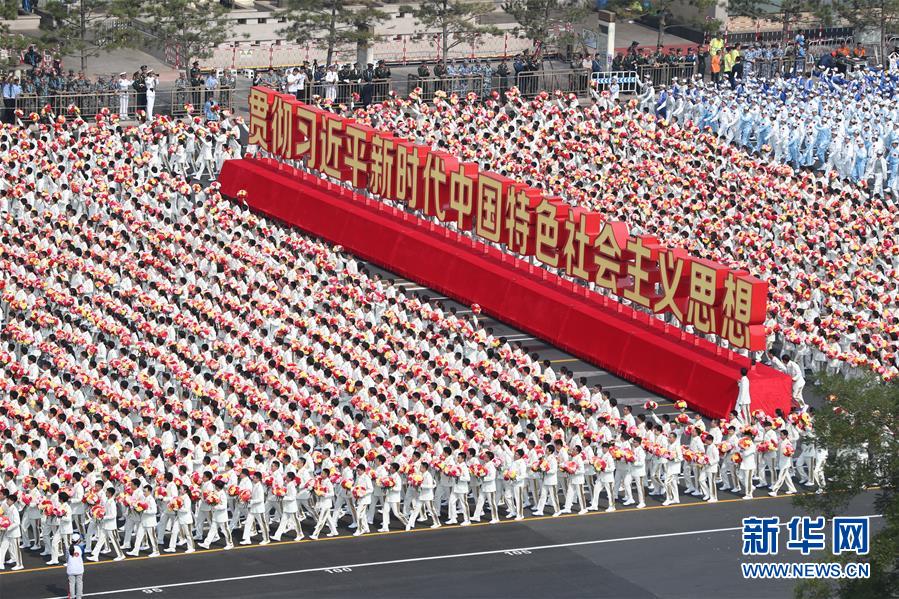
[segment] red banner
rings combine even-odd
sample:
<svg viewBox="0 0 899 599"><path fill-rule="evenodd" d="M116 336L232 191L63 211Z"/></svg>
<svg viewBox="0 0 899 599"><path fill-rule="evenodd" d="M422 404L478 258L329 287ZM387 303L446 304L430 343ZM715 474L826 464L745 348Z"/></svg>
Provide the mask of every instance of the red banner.
<svg viewBox="0 0 899 599"><path fill-rule="evenodd" d="M789 409L791 382L789 376L759 364L751 367L748 359L681 330L541 268L433 222L274 161L246 159L226 161L219 179L224 194L231 197L243 196L250 207L330 241L367 260L466 304L478 302L485 312L659 394L687 401L691 408L710 417L726 416L735 403L741 367L750 368L752 408L774 413L775 408Z"/></svg>
<svg viewBox="0 0 899 599"><path fill-rule="evenodd" d="M462 231L472 231L485 240L501 244L521 256L532 256L548 269L559 269L571 277L589 281L656 314L671 312L680 322L691 325L697 333L719 336L735 348L765 350L764 320L767 310L768 284L744 271L732 269L716 262L689 256L685 251L664 246L651 235L631 235L625 222L607 221L602 214L567 205L561 198L544 195L541 191L464 162L450 154L419 145L296 100L293 96L254 86L249 95L250 117L249 142L270 155L292 160L302 160L310 168L384 199L402 203L407 209L437 219Z"/></svg>

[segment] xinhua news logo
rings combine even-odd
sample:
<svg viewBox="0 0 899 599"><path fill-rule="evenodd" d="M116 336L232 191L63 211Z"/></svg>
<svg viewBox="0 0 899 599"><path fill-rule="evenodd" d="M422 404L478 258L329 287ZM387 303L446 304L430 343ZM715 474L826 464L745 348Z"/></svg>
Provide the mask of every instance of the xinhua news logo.
<svg viewBox="0 0 899 599"><path fill-rule="evenodd" d="M814 518L807 516L790 518L789 522L781 523L780 517L750 517L742 519L742 555L747 556L766 556L779 555L781 528L786 527L788 537L785 546L787 550L800 552L804 557L827 549L827 520L823 517ZM844 563L784 562L752 563L742 562L741 567L743 578L768 579L815 579L870 578L870 564L862 562L848 562ZM869 554L870 532L869 517L835 517L831 522L830 533L830 552L834 555L852 554L863 556Z"/></svg>

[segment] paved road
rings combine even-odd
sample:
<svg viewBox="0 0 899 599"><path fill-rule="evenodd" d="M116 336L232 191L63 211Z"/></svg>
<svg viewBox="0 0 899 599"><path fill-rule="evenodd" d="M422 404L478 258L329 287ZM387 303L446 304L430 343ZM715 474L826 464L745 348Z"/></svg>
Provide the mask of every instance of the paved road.
<svg viewBox="0 0 899 599"><path fill-rule="evenodd" d="M692 503L666 507L655 504L643 510L621 509L617 512L541 518L499 524L372 534L361 538L343 536L327 540L278 543L266 547L248 546L225 552L215 549L188 556L178 554L88 565L85 577L86 597L137 597L148 594L167 599L221 597L291 598L300 596L345 597L574 597L747 598L788 597L794 585L789 581L744 581L741 576L741 520L745 515L780 516L782 521L801 513L787 497L762 497L749 501L728 498L715 505ZM0 574L0 596L14 598L65 597L65 577L62 568L43 568L31 571ZM846 511L852 515L873 515L872 492L857 499ZM804 561L800 553L785 550L782 531L781 550L775 561ZM813 554L806 560L822 562L825 556Z"/></svg>

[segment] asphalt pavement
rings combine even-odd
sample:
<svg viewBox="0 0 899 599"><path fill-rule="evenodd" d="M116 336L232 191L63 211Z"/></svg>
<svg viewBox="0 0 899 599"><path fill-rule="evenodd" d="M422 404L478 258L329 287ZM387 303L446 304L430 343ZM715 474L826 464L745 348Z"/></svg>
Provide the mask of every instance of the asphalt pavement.
<svg viewBox="0 0 899 599"><path fill-rule="evenodd" d="M802 513L788 497L761 496L749 501L728 497L713 505L695 501L669 507L653 502L643 510L628 508L611 513L532 518L521 522L505 521L499 524L376 533L357 538L345 535L328 539L243 546L227 551L214 549L190 555L167 554L159 558L131 558L125 561L89 564L84 578L85 597L134 597L157 594L162 599L229 597L285 598L302 597L596 597L619 598L629 597L751 599L790 597L793 581L743 580L741 573L741 519L747 516L779 516L782 522ZM0 573L0 596L8 598L66 597L64 568L55 567ZM776 557L746 561L825 561L825 554L803 555L783 548ZM850 515L874 515L872 491L856 499L845 512Z"/></svg>

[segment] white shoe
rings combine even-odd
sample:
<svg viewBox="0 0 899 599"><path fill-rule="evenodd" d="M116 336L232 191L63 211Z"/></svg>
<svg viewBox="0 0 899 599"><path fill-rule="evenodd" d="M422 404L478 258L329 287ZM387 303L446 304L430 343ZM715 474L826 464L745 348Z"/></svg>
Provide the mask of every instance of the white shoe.
<svg viewBox="0 0 899 599"><path fill-rule="evenodd" d="M152 558L161 556L159 552L151 552L148 557Z"/></svg>
<svg viewBox="0 0 899 599"><path fill-rule="evenodd" d="M270 544L270 540L267 539L260 542L259 545L262 546Z"/></svg>
<svg viewBox="0 0 899 599"><path fill-rule="evenodd" d="M717 503L718 501L718 499L716 498L710 498L708 501L708 503Z"/></svg>
<svg viewBox="0 0 899 599"><path fill-rule="evenodd" d="M441 524L439 523L433 523L430 528L432 529L436 529L441 527Z"/></svg>
<svg viewBox="0 0 899 599"><path fill-rule="evenodd" d="M126 559L127 558L123 555L119 556L117 556L117 557L112 560L114 561L122 561Z"/></svg>
<svg viewBox="0 0 899 599"><path fill-rule="evenodd" d="M497 518L494 518L489 521L490 524L495 524L500 522L501 521Z"/></svg>
<svg viewBox="0 0 899 599"><path fill-rule="evenodd" d="M534 516L544 516L544 512L540 511L541 512L533 511L532 514Z"/></svg>
<svg viewBox="0 0 899 599"><path fill-rule="evenodd" d="M551 517L556 518L554 517L559 517L562 513L566 513L566 512L562 512L560 511L558 512L554 512ZM568 512L567 513L571 513L569 512Z"/></svg>
<svg viewBox="0 0 899 599"><path fill-rule="evenodd" d="M522 516L517 516L513 519L516 521L520 521L524 519L524 517Z"/></svg>
<svg viewBox="0 0 899 599"><path fill-rule="evenodd" d="M319 536L316 534L310 535L310 540L318 540Z"/></svg>
<svg viewBox="0 0 899 599"><path fill-rule="evenodd" d="M23 565L19 564L11 568L12 571L18 571L23 569L24 567Z"/></svg>
<svg viewBox="0 0 899 599"><path fill-rule="evenodd" d="M60 561L56 560L52 560L47 562L47 565L58 565Z"/></svg>
<svg viewBox="0 0 899 599"><path fill-rule="evenodd" d="M413 529L412 528L411 524L407 524L405 527L405 531L409 531Z"/></svg>
<svg viewBox="0 0 899 599"><path fill-rule="evenodd" d="M223 549L226 550L230 550L234 548L234 545L232 544L226 544Z"/></svg>
<svg viewBox="0 0 899 599"><path fill-rule="evenodd" d="M750 495L745 495L741 498L744 500L750 500L754 498Z"/></svg>
<svg viewBox="0 0 899 599"><path fill-rule="evenodd" d="M769 496L775 497L779 494L775 491L771 491L767 494L769 494Z"/></svg>
<svg viewBox="0 0 899 599"><path fill-rule="evenodd" d="M240 545L250 545L252 541L245 539L240 542Z"/></svg>
<svg viewBox="0 0 899 599"><path fill-rule="evenodd" d="M569 508L564 508L557 513L562 514L569 514L571 513L571 509Z"/></svg>
<svg viewBox="0 0 899 599"><path fill-rule="evenodd" d="M606 508L605 512L612 512L616 511L616 509L614 505L613 505Z"/></svg>
<svg viewBox="0 0 899 599"><path fill-rule="evenodd" d="M666 500L662 502L662 505L665 506L671 505L674 502L666 498Z"/></svg>
<svg viewBox="0 0 899 599"><path fill-rule="evenodd" d="M92 555L87 557L87 560L93 562L98 562L99 558L100 557Z"/></svg>
<svg viewBox="0 0 899 599"><path fill-rule="evenodd" d="M354 537L357 537L362 535L363 533L359 530L357 529L353 534Z"/></svg>
<svg viewBox="0 0 899 599"><path fill-rule="evenodd" d="M582 508L578 513L579 515L583 515L588 513L588 509L584 508Z"/></svg>
<svg viewBox="0 0 899 599"><path fill-rule="evenodd" d="M638 509L642 509L646 507L645 503L643 502L641 502L637 504L636 508Z"/></svg>
<svg viewBox="0 0 899 599"><path fill-rule="evenodd" d="M446 525L454 525L458 523L459 522L455 519L453 519L445 522Z"/></svg>
<svg viewBox="0 0 899 599"><path fill-rule="evenodd" d="M623 502L622 501L622 505L627 506L634 505L635 503L636 502L632 499L630 499Z"/></svg>
<svg viewBox="0 0 899 599"><path fill-rule="evenodd" d="M784 493L787 495L792 495L797 493L797 491L789 490Z"/></svg>
<svg viewBox="0 0 899 599"><path fill-rule="evenodd" d="M378 529L378 532L384 533L389 532L389 528L382 527Z"/></svg>
<svg viewBox="0 0 899 599"><path fill-rule="evenodd" d="M208 549L210 548L210 544L203 542L202 543L198 543L198 546L204 549Z"/></svg>
<svg viewBox="0 0 899 599"><path fill-rule="evenodd" d="M189 549L185 550L185 554L190 554L195 552L196 550L193 548L187 548Z"/></svg>
<svg viewBox="0 0 899 599"><path fill-rule="evenodd" d="M168 553L174 553L176 550L173 548L167 548L163 550L165 551L163 552Z"/></svg>
<svg viewBox="0 0 899 599"><path fill-rule="evenodd" d="M469 521L464 521L459 525L464 527L472 525L471 524L471 522Z"/></svg>
<svg viewBox="0 0 899 599"><path fill-rule="evenodd" d="M334 537L338 536L338 533L335 531L331 531L333 532L330 532L325 536L330 537Z"/></svg>

